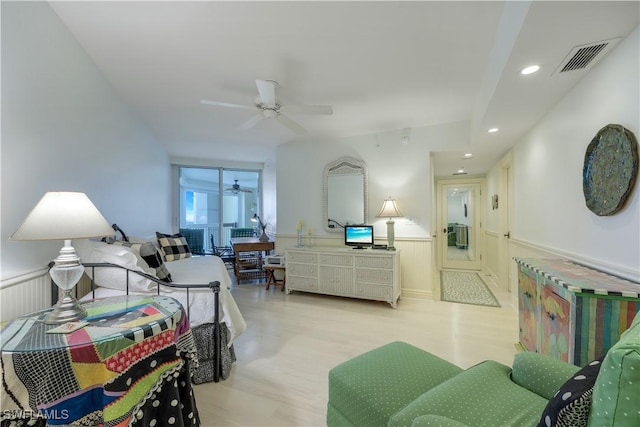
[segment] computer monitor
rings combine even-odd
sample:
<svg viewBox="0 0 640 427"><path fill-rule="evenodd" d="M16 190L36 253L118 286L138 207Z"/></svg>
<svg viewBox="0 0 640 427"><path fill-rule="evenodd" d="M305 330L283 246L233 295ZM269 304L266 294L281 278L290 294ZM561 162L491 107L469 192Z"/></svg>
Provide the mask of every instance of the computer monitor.
<svg viewBox="0 0 640 427"><path fill-rule="evenodd" d="M354 247L354 249L364 249L367 247L371 247L374 243L373 226L369 225L347 225L344 227L345 245Z"/></svg>

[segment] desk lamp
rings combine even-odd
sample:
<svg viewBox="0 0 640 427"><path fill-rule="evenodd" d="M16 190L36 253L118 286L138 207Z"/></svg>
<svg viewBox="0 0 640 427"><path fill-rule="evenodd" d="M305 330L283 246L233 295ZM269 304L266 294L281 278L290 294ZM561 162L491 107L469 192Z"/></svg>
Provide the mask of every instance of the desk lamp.
<svg viewBox="0 0 640 427"><path fill-rule="evenodd" d="M50 275L53 281L63 293L51 311L46 316L44 322L48 324L58 324L81 319L88 315L85 310L70 293L80 279L84 271L81 261L71 243L71 239L79 239L109 236L114 234L114 230L84 193L76 192L47 192L29 214L21 225L10 238L14 240L25 241L52 240L63 240L64 244L50 271Z"/></svg>
<svg viewBox="0 0 640 427"><path fill-rule="evenodd" d="M387 250L395 250L394 246L394 226L395 222L393 220L394 217L399 217L403 216L397 207L395 199L390 197L386 200L384 200L383 205L376 217L385 217L389 218L387 222L387 239L388 243Z"/></svg>
<svg viewBox="0 0 640 427"><path fill-rule="evenodd" d="M261 229L261 234L258 241L265 242L269 241L269 237L267 235L265 231L267 225L262 223L261 219L260 218L257 214L258 213L254 213L253 217L251 219L252 222L257 222L259 225Z"/></svg>

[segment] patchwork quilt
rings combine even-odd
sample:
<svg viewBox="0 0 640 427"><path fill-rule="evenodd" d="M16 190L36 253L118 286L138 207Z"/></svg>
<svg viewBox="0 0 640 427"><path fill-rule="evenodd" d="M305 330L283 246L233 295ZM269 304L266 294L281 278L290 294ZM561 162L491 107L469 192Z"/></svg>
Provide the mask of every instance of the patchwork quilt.
<svg viewBox="0 0 640 427"><path fill-rule="evenodd" d="M196 426L200 424L195 399L191 390L190 369L198 365L195 344L187 317L179 302L167 296L126 296L96 300L84 305L89 314L83 327L68 333L49 333L56 326L43 323L44 314L17 319L5 325L1 330L2 353L1 361L2 389L0 419L3 425L102 426L157 425Z"/></svg>

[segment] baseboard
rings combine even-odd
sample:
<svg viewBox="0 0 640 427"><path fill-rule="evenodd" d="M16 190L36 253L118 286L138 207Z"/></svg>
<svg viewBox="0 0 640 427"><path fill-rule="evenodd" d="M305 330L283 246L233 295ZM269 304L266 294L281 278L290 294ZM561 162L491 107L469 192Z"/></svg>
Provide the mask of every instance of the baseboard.
<svg viewBox="0 0 640 427"><path fill-rule="evenodd" d="M426 301L424 300L433 301L433 293L421 290L413 289L401 289L401 298L405 299Z"/></svg>

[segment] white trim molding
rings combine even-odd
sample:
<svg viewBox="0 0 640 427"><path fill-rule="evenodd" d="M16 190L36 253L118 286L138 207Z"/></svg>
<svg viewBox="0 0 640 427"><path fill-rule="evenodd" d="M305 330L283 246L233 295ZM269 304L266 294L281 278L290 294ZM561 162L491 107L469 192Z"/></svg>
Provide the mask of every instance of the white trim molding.
<svg viewBox="0 0 640 427"><path fill-rule="evenodd" d="M512 254L515 257L523 257L521 253L525 253L524 258L533 256L525 254L530 253L537 257L556 257L563 258L588 267L619 277L638 283L640 286L640 272L636 270L619 265L609 263L579 254L574 253L557 248L539 244L522 239L516 238L511 238L510 243L513 249Z"/></svg>

